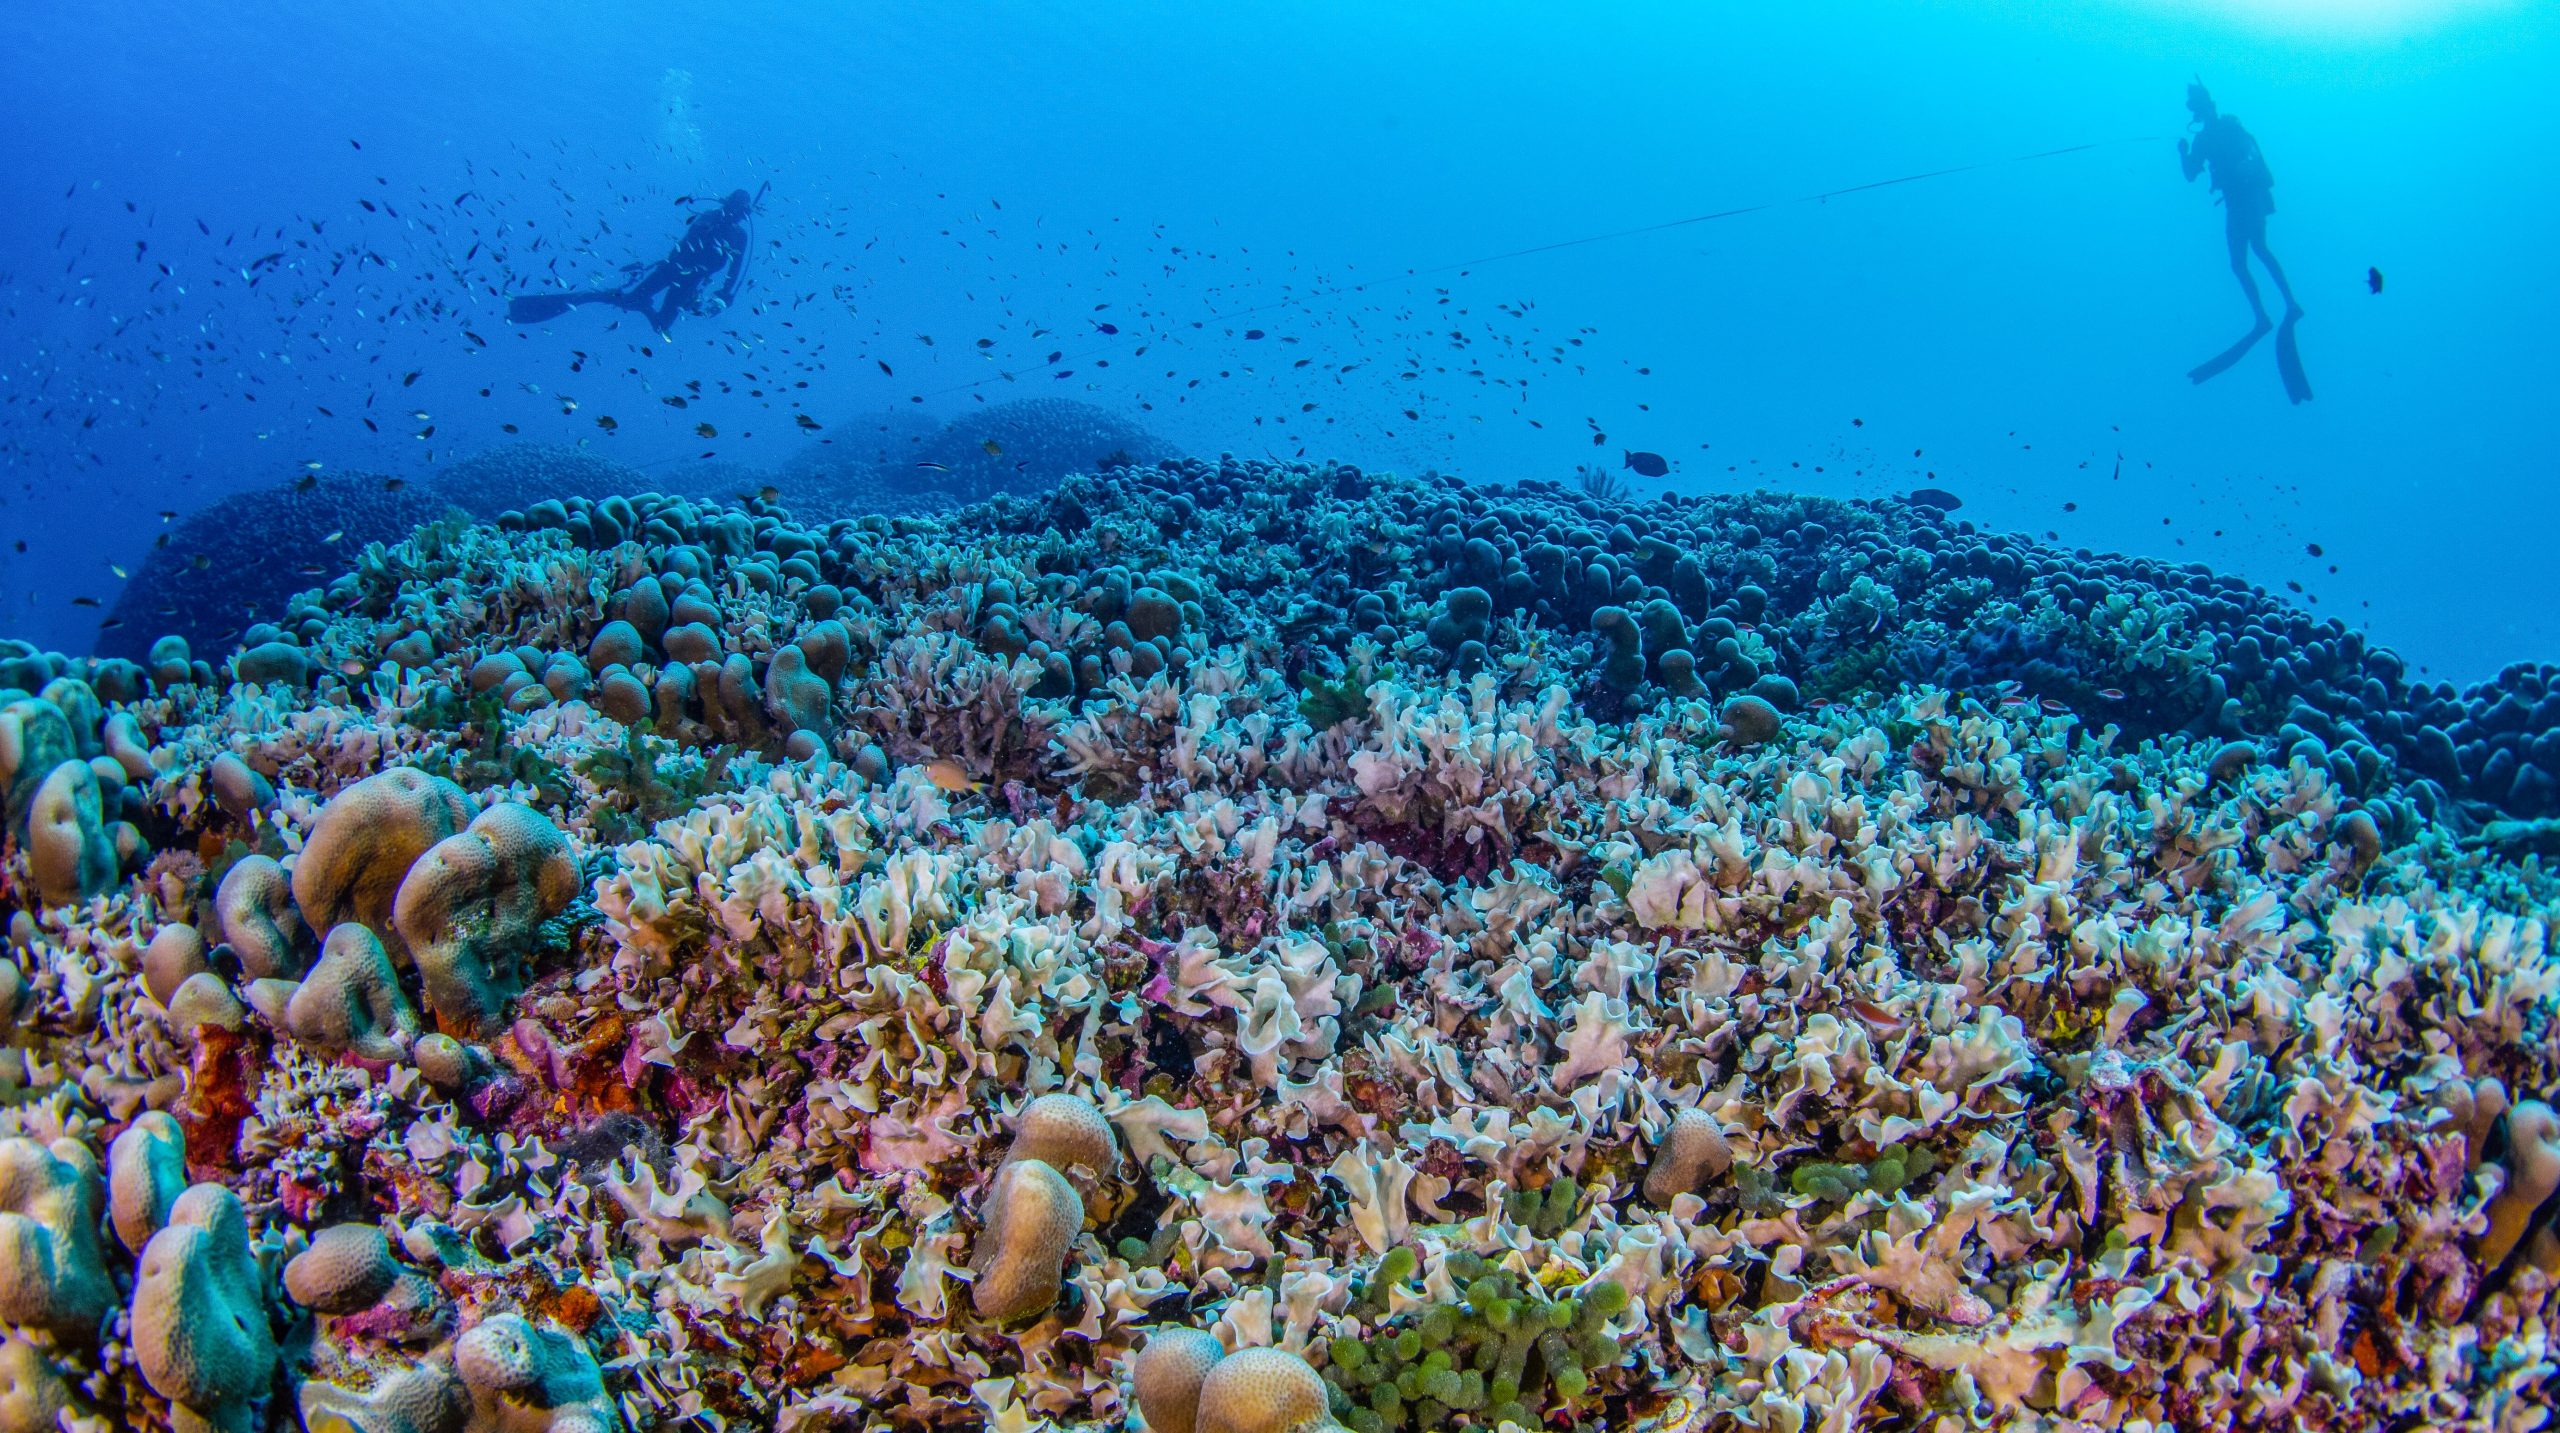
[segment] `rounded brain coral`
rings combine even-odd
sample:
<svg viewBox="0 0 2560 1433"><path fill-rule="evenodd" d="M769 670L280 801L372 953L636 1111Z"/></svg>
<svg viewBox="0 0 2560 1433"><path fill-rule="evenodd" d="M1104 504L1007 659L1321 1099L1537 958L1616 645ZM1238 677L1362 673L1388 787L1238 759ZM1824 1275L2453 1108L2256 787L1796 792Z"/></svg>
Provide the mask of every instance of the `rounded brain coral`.
<svg viewBox="0 0 2560 1433"><path fill-rule="evenodd" d="M46 1354L23 1337L0 1337L0 1433L59 1433L61 1415L72 1407L70 1385Z"/></svg>
<svg viewBox="0 0 2560 1433"><path fill-rule="evenodd" d="M426 1004L449 1033L478 1033L495 1022L522 985L522 953L540 923L561 911L578 891L582 872L567 839L546 816L518 802L494 804L465 829L428 848L407 872L397 893L392 919L420 971Z"/></svg>
<svg viewBox="0 0 2560 1433"><path fill-rule="evenodd" d="M1195 1433L1201 1386L1211 1370L1226 1354L1217 1337L1199 1329L1172 1327L1153 1330L1131 1364L1135 1396L1150 1433Z"/></svg>
<svg viewBox="0 0 2560 1433"><path fill-rule="evenodd" d="M99 1240L101 1190L97 1161L83 1144L64 1138L48 1146L22 1137L0 1138L0 1322L47 1330L67 1338L86 1338L114 1298Z"/></svg>
<svg viewBox="0 0 2560 1433"><path fill-rule="evenodd" d="M1075 1189L1055 1168L1039 1160L1021 1159L1005 1163L987 1189L984 1226L973 1263L972 1305L981 1316L1004 1323L1031 1317L1047 1311L1059 1298L1066 1256L1084 1221L1083 1202Z"/></svg>
<svg viewBox="0 0 2560 1433"><path fill-rule="evenodd" d="M1027 1103L1017 1116L1015 1138L1006 1158L1039 1160L1062 1172L1081 1166L1102 1177L1115 1174L1118 1162L1116 1137L1110 1123L1089 1100L1063 1093L1040 1096Z"/></svg>
<svg viewBox="0 0 2560 1433"><path fill-rule="evenodd" d="M1243 1349L1217 1362L1201 1382L1194 1433L1288 1433L1332 1426L1326 1383L1302 1357L1284 1350L1268 1347Z"/></svg>
<svg viewBox="0 0 2560 1433"><path fill-rule="evenodd" d="M297 1303L318 1313L351 1314L376 1302L396 1285L402 1272L379 1225L338 1223L318 1232L307 1247L286 1264L283 1277L284 1290Z"/></svg>
<svg viewBox="0 0 2560 1433"><path fill-rule="evenodd" d="M74 760L59 764L37 787L29 807L25 837L28 864L36 889L50 903L69 903L102 892L116 875L116 854L106 832L97 779L89 763Z"/></svg>
<svg viewBox="0 0 2560 1433"><path fill-rule="evenodd" d="M293 867L291 885L302 921L312 930L326 930L344 921L355 921L376 932L391 948L403 950L393 920L393 903L412 864L428 849L461 829L472 817L467 796L450 780L408 767L395 767L350 785L336 794L324 807Z"/></svg>
<svg viewBox="0 0 2560 1433"><path fill-rule="evenodd" d="M266 1396L278 1356L264 1295L265 1278L249 1245L244 1212L238 1195L222 1185L200 1184L189 1188L171 1207L168 1225L150 1238L137 1263L132 1309L134 1359L152 1388L178 1406L180 1426L244 1433L252 1426L252 1405Z"/></svg>

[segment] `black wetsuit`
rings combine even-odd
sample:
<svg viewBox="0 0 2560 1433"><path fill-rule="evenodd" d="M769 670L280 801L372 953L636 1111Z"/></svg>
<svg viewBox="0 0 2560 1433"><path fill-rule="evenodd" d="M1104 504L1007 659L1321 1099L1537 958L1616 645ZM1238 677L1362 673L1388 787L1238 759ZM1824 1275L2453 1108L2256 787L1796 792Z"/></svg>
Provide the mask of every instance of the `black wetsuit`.
<svg viewBox="0 0 2560 1433"><path fill-rule="evenodd" d="M668 332L678 311L693 308L711 277L727 269L727 277L718 297L723 307L734 298L742 282L748 246L748 234L744 216L733 216L725 209L712 209L694 217L674 250L617 295L624 306L647 312L659 332ZM652 295L664 295L653 307L650 302Z"/></svg>
<svg viewBox="0 0 2560 1433"><path fill-rule="evenodd" d="M640 272L622 288L520 296L510 301L510 321L527 323L547 321L575 305L606 304L646 314L657 332L667 333L679 312L698 309L708 284L725 269L727 275L716 297L723 308L734 299L741 285L750 244L748 220L753 210L742 192L726 204L694 215L671 254Z"/></svg>
<svg viewBox="0 0 2560 1433"><path fill-rule="evenodd" d="M2254 249L2268 269L2291 312L2296 307L2282 269L2269 248L2266 233L2268 219L2275 211L2272 176L2255 139L2232 115L2216 113L2203 124L2182 153L2182 169L2188 181L2209 170L2211 184L2226 212L2226 235L2230 264L2261 326L2269 321L2248 265L2249 254Z"/></svg>

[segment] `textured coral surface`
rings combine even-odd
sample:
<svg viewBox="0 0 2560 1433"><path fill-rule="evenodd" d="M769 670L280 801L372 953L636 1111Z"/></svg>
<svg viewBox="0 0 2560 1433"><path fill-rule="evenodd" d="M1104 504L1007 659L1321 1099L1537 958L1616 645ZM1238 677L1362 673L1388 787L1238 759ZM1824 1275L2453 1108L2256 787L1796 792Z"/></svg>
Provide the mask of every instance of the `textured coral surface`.
<svg viewBox="0 0 2560 1433"><path fill-rule="evenodd" d="M2052 553L1913 507L1755 497L1636 505L1541 484L1495 492L1323 466L1165 460L934 515L800 522L771 502L565 492L479 524L451 516L374 545L219 652L163 641L140 663L1 653L0 1431L296 1427L418 1433L667 1428L1648 1429L2532 1428L2546 1417L2560 1181L2549 881L2538 862L2541 718L2406 684L2390 654L2208 573Z"/></svg>

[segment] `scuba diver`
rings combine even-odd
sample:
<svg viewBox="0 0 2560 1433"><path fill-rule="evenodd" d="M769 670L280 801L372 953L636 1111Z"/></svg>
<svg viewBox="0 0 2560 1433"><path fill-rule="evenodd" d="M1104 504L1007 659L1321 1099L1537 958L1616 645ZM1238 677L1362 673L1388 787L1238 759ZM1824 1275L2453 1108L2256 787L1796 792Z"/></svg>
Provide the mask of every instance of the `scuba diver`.
<svg viewBox="0 0 2560 1433"><path fill-rule="evenodd" d="M751 243L749 223L764 191L752 197L743 189L731 192L717 207L694 214L670 255L644 270L637 264L626 266L625 272L635 276L621 288L519 296L510 300L508 318L515 323L542 323L580 304L602 303L646 314L657 332L666 336L680 310L711 316L725 309L739 291ZM716 294L704 295L705 287L725 268L727 276Z"/></svg>
<svg viewBox="0 0 2560 1433"><path fill-rule="evenodd" d="M2303 313L2265 236L2268 219L2275 210L2272 174L2254 137L2231 115L2221 113L2201 80L2190 83L2185 101L2192 118L2192 137L2179 139L2178 150L2186 181L2207 173L2225 211L2229 262L2255 317L2251 331L2222 354L2191 371L2190 379L2199 384L2232 366L2273 328L2278 328L2278 363L2288 394L2296 404L2310 397L2293 337L2295 325ZM2286 306L2280 326L2271 320L2248 262L2253 251L2265 266Z"/></svg>

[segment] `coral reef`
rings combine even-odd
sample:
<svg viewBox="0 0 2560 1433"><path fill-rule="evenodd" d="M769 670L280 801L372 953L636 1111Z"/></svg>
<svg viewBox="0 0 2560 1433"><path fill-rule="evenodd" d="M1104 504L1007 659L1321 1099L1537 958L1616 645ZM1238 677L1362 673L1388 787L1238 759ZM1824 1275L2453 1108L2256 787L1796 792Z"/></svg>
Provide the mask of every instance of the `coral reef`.
<svg viewBox="0 0 2560 1433"><path fill-rule="evenodd" d="M2206 573L2048 553L1907 505L1648 500L1217 460L1128 466L933 516L799 519L773 499L562 493L368 545L232 647L156 645L148 665L13 651L1 657L0 1430L301 1427L391 1433L702 1428L1412 1429L2534 1427L2547 1413L2560 1241L2560 1054L2542 826L2457 743L2451 774L2399 754L2444 719L2362 640Z"/></svg>

